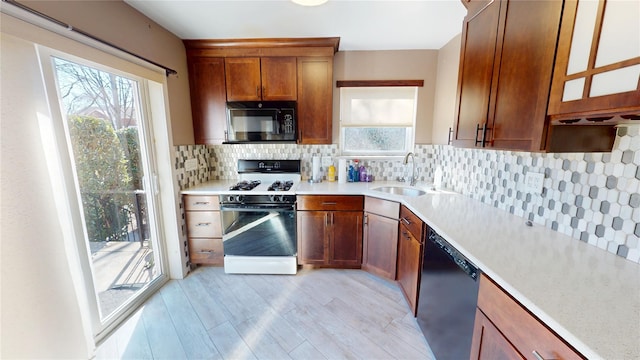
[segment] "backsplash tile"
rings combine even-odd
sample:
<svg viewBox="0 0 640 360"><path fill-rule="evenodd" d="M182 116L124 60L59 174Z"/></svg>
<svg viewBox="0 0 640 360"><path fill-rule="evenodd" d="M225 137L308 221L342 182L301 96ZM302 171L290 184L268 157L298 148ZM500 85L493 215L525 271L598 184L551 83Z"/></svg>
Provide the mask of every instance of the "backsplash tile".
<svg viewBox="0 0 640 360"><path fill-rule="evenodd" d="M640 261L640 125L619 126L613 152L607 153L538 153L481 149L466 149L443 145L416 145L415 151L419 180L433 182L436 168L442 168L442 186L565 234L635 262ZM303 180L311 176L311 156L332 156L335 166L338 161L338 145L265 144L239 145L189 145L176 147L176 166L180 188L184 189L205 181L220 179L236 179L237 159L301 159ZM362 159L374 180L394 180L408 172L401 160ZM524 185L525 175L529 172L544 173L543 194L534 194L526 191ZM184 171L184 160L198 158L198 170Z"/></svg>

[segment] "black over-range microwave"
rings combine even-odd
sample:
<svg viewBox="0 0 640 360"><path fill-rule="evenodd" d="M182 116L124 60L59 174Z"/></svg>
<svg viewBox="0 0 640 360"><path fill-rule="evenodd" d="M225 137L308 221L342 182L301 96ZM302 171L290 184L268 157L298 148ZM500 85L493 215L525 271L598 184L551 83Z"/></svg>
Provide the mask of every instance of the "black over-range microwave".
<svg viewBox="0 0 640 360"><path fill-rule="evenodd" d="M227 102L227 120L226 143L269 142L275 141L284 142L296 142L297 136L296 101L265 101L261 102Z"/></svg>

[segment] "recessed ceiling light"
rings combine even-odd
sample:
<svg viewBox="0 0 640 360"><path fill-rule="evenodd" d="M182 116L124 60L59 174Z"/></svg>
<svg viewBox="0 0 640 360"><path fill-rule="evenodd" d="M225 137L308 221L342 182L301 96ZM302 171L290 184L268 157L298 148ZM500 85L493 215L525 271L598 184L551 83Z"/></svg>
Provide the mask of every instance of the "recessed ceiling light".
<svg viewBox="0 0 640 360"><path fill-rule="evenodd" d="M292 0L294 3L305 6L316 6L321 5L327 2L329 0Z"/></svg>

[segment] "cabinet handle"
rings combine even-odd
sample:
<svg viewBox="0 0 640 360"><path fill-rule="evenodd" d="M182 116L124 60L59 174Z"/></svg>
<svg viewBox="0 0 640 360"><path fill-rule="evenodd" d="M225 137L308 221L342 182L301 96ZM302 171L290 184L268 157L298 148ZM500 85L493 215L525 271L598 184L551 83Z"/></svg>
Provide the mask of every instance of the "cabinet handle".
<svg viewBox="0 0 640 360"><path fill-rule="evenodd" d="M204 249L197 252L200 254L210 254L215 253L215 250L210 250Z"/></svg>
<svg viewBox="0 0 640 360"><path fill-rule="evenodd" d="M476 144L476 147L479 143L481 147L485 147L486 141L486 134L487 130L491 130L492 129L487 127L487 123L484 123L481 128L479 123L478 125L477 123L476 130L475 146ZM482 139L478 140L478 133L480 133L481 131L481 138Z"/></svg>
<svg viewBox="0 0 640 360"><path fill-rule="evenodd" d="M453 131L452 127L449 127L449 129L448 140L447 145L450 145L452 143L453 137Z"/></svg>
<svg viewBox="0 0 640 360"><path fill-rule="evenodd" d="M366 225L368 225L368 214L364 214L363 224Z"/></svg>
<svg viewBox="0 0 640 360"><path fill-rule="evenodd" d="M402 234L405 239L409 240L411 239L407 231L402 231Z"/></svg>
<svg viewBox="0 0 640 360"><path fill-rule="evenodd" d="M406 218L404 217L400 219L404 224L409 225L412 223Z"/></svg>
<svg viewBox="0 0 640 360"><path fill-rule="evenodd" d="M322 202L322 205L337 205L337 202Z"/></svg>
<svg viewBox="0 0 640 360"><path fill-rule="evenodd" d="M211 225L211 222L206 222L204 223L197 223L196 226L198 227L207 226Z"/></svg>
<svg viewBox="0 0 640 360"><path fill-rule="evenodd" d="M206 202L202 201L198 201L193 203L195 204L193 205L206 205L211 203L207 201Z"/></svg>
<svg viewBox="0 0 640 360"><path fill-rule="evenodd" d="M536 350L532 350L534 351L532 353L537 360L545 360L545 358L540 355Z"/></svg>

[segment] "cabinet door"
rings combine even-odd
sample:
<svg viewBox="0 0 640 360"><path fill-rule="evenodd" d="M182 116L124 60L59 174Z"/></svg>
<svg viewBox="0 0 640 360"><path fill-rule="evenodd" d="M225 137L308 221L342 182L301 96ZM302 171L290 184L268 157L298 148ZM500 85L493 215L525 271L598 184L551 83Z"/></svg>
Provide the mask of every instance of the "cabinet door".
<svg viewBox="0 0 640 360"><path fill-rule="evenodd" d="M332 113L333 109L332 105L333 95L333 57L300 57L296 59L298 63L297 70L298 74L297 78L298 86L298 115L299 143L304 144L332 144Z"/></svg>
<svg viewBox="0 0 640 360"><path fill-rule="evenodd" d="M454 146L474 147L477 133L476 128L477 124L483 124L487 121L494 66L494 56L496 47L501 1L494 1L487 4L481 3L484 7L478 12L465 18L463 25L461 53L458 87L458 96Z"/></svg>
<svg viewBox="0 0 640 360"><path fill-rule="evenodd" d="M404 295L414 316L417 314L417 310L420 280L422 265L423 243L414 237L404 224L400 224L400 233L398 243L397 274L397 280Z"/></svg>
<svg viewBox="0 0 640 360"><path fill-rule="evenodd" d="M261 63L262 100L283 101L289 100L294 101L297 99L297 63L295 57L262 57Z"/></svg>
<svg viewBox="0 0 640 360"><path fill-rule="evenodd" d="M260 58L225 58L226 93L227 97L227 101L261 101L261 95Z"/></svg>
<svg viewBox="0 0 640 360"><path fill-rule="evenodd" d="M330 212L331 233L329 244L329 264L349 267L361 267L362 257L362 233L363 211L341 211L339 212Z"/></svg>
<svg viewBox="0 0 640 360"><path fill-rule="evenodd" d="M330 213L323 211L298 211L296 215L297 217L297 240L298 264L323 265L327 264L328 244L328 240L326 232L329 224L329 219Z"/></svg>
<svg viewBox="0 0 640 360"><path fill-rule="evenodd" d="M566 0L564 8L548 112L556 118L563 119L586 117L587 119L609 114L637 114L640 110L640 52L640 23L638 19L640 5L639 1L588 1Z"/></svg>
<svg viewBox="0 0 640 360"><path fill-rule="evenodd" d="M480 286L478 294L478 307L483 313L519 352L528 356L535 350L542 359L581 359L582 357L559 337L487 277L483 273L480 279ZM474 343L478 335L474 333Z"/></svg>
<svg viewBox="0 0 640 360"><path fill-rule="evenodd" d="M195 144L221 144L225 139L224 133L226 128L226 92L225 81L224 58L213 58L198 57L189 59L189 77Z"/></svg>
<svg viewBox="0 0 640 360"><path fill-rule="evenodd" d="M500 12L504 14L504 29L500 32L497 41L498 45L496 57L499 65L497 81L493 90L489 113L489 126L492 132L488 139L493 147L505 149L538 151L545 148L546 112L562 8L562 1L504 1Z"/></svg>
<svg viewBox="0 0 640 360"><path fill-rule="evenodd" d="M480 310L476 310L474 329L474 334L472 344L470 359L487 360L510 359L525 359L513 346L484 315Z"/></svg>
<svg viewBox="0 0 640 360"><path fill-rule="evenodd" d="M396 274L396 261L398 246L398 220L370 213L365 213L363 247L363 258L362 269L377 275L391 280L395 280Z"/></svg>

